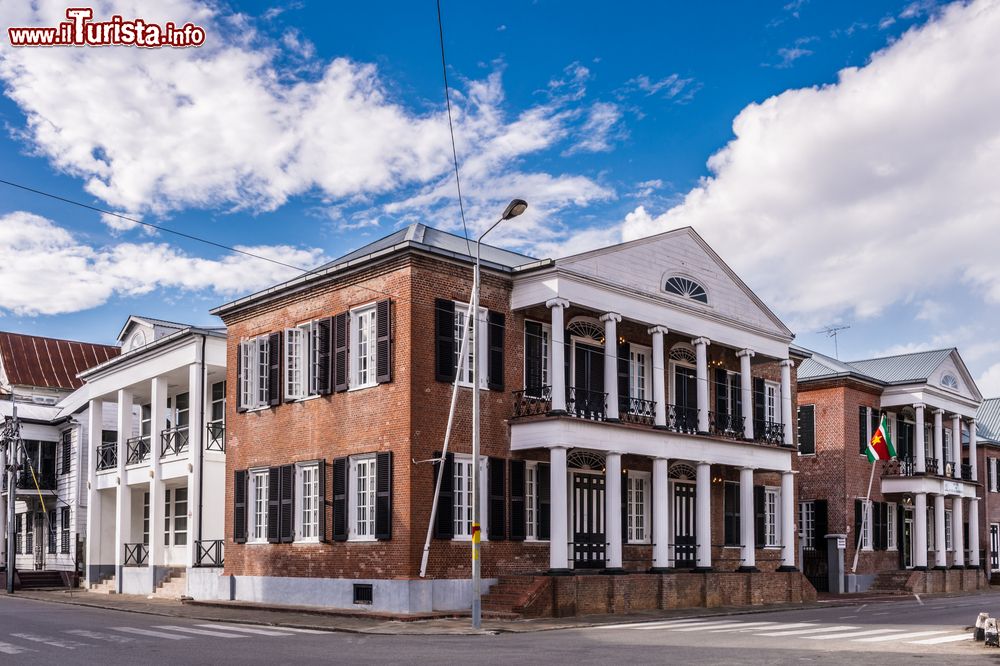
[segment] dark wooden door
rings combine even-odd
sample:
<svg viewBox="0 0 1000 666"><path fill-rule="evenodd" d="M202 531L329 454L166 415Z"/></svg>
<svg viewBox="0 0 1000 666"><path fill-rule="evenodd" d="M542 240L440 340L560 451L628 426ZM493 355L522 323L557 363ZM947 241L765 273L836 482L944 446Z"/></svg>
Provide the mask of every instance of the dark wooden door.
<svg viewBox="0 0 1000 666"><path fill-rule="evenodd" d="M573 384L568 409L576 412L580 415L595 418L602 417L605 411L603 355L603 348L576 341L574 349L574 371Z"/></svg>
<svg viewBox="0 0 1000 666"><path fill-rule="evenodd" d="M604 525L605 503L605 480L602 474L573 473L573 554L575 568L581 569L604 568L606 559L606 537Z"/></svg>
<svg viewBox="0 0 1000 666"><path fill-rule="evenodd" d="M904 569L912 568L913 564L912 553L912 538L913 524L912 511L905 510L903 522L902 542L900 546L902 554L902 563Z"/></svg>
<svg viewBox="0 0 1000 666"><path fill-rule="evenodd" d="M697 427L698 404L697 399L697 375L695 369L685 366L675 365L674 388L675 395L673 397L676 413L676 426L678 430L687 431L694 431Z"/></svg>
<svg viewBox="0 0 1000 666"><path fill-rule="evenodd" d="M674 482L673 502L674 532L674 566L678 568L693 568L696 564L696 538L695 525L696 503L696 487L694 483Z"/></svg>

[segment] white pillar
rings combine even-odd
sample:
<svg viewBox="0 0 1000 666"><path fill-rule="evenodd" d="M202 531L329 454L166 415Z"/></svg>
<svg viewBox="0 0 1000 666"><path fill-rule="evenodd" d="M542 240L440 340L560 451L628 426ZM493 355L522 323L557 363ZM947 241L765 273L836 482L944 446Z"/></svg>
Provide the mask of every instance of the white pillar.
<svg viewBox="0 0 1000 666"><path fill-rule="evenodd" d="M754 420L753 416L754 412L751 367L751 360L755 353L752 349L747 348L736 353L740 360L741 382L741 394L743 426L744 437L748 440L754 440L755 436L754 427ZM755 434L761 435L764 433L757 433Z"/></svg>
<svg viewBox="0 0 1000 666"><path fill-rule="evenodd" d="M703 337L692 340L696 353L697 398L698 416L698 432L707 433L709 429L709 383L707 357L707 348L711 342L708 338Z"/></svg>
<svg viewBox="0 0 1000 666"><path fill-rule="evenodd" d="M606 313L600 317L600 321L604 322L605 333L604 356L604 388L607 395L606 420L610 422L617 422L619 418L618 364L618 355L617 323L621 320L621 316L615 313Z"/></svg>
<svg viewBox="0 0 1000 666"><path fill-rule="evenodd" d="M552 447L550 451L550 572L566 572L568 568L568 503L567 480L567 449L563 447Z"/></svg>
<svg viewBox="0 0 1000 666"><path fill-rule="evenodd" d="M648 328L648 332L652 337L652 380L654 407L654 428L666 429L667 400L665 385L665 361L664 336L668 331L667 327L659 326Z"/></svg>
<svg viewBox="0 0 1000 666"><path fill-rule="evenodd" d="M925 437L925 405L922 403L917 403L913 405L916 417L915 430L915 473L922 474L926 472Z"/></svg>
<svg viewBox="0 0 1000 666"><path fill-rule="evenodd" d="M741 467L740 472L740 481L739 485L740 497L741 566L737 570L747 572L757 571L755 564L755 552L756 546L754 492L753 484L754 478L754 469L749 467Z"/></svg>
<svg viewBox="0 0 1000 666"><path fill-rule="evenodd" d="M166 565L164 537L165 513L165 491L161 468L161 432L167 428L167 413L168 383L166 377L160 376L152 379L150 383L150 444L151 448L149 494L149 514L150 518L149 541L149 560L153 577L152 582L155 590L155 568Z"/></svg>
<svg viewBox="0 0 1000 666"><path fill-rule="evenodd" d="M126 477L127 439L132 436L133 418L133 400L131 391L127 389L119 389L117 397L118 402L117 417L117 434L118 456L116 498L116 524L115 529L116 537L115 550L116 582L118 594L122 592L124 556L124 544L132 541L131 524L131 494Z"/></svg>
<svg viewBox="0 0 1000 666"><path fill-rule="evenodd" d="M670 533L669 478L669 461L665 458L655 458L653 462L652 487L653 549L653 565L652 572L661 572L670 569L670 550L669 545Z"/></svg>
<svg viewBox="0 0 1000 666"><path fill-rule="evenodd" d="M605 466L605 529L608 546L606 557L606 569L612 572L621 571L623 562L622 543L622 487L621 454L616 452L607 452Z"/></svg>
<svg viewBox="0 0 1000 666"><path fill-rule="evenodd" d="M793 420L791 390L791 370L794 365L793 361L789 359L781 360L780 366L781 368L781 410L784 434L784 445L789 446L794 445L793 428Z"/></svg>
<svg viewBox="0 0 1000 666"><path fill-rule="evenodd" d="M934 496L934 518L935 540L935 568L940 569L947 568L947 553L945 539L945 499L943 495L938 494Z"/></svg>
<svg viewBox="0 0 1000 666"><path fill-rule="evenodd" d="M203 365L200 361L189 365L189 421L188 434L189 442L188 507L186 560L188 567L194 567L196 556L196 539L200 538L201 530L198 522L203 463L201 452L203 439L205 435L204 406L204 390ZM199 358L203 349L199 346L196 352Z"/></svg>
<svg viewBox="0 0 1000 666"><path fill-rule="evenodd" d="M933 411L934 421L934 450L937 461L936 475L944 475L943 432L943 410L937 409Z"/></svg>
<svg viewBox="0 0 1000 666"><path fill-rule="evenodd" d="M87 498L86 533L86 556L87 568L85 574L88 587L99 582L99 565L109 563L102 553L101 532L101 504L96 482L96 468L99 458L97 453L102 441L103 423L103 401L99 399L89 400L88 413L88 465L85 478L80 472L79 479L86 478Z"/></svg>
<svg viewBox="0 0 1000 666"><path fill-rule="evenodd" d="M927 534L927 497L926 493L915 493L913 510L914 516L913 547L913 560L914 568L918 570L926 570L927 566L928 543Z"/></svg>
<svg viewBox="0 0 1000 666"><path fill-rule="evenodd" d="M696 537L696 571L710 571L712 566L711 557L711 467L710 463L702 461L697 464L696 479L696 523L695 527Z"/></svg>
<svg viewBox="0 0 1000 666"><path fill-rule="evenodd" d="M565 361L565 339L564 309L570 305L567 300L557 298L546 301L546 305L551 311L551 343L549 351L549 362L548 375L551 386L551 412L555 414L564 414L566 410Z"/></svg>
<svg viewBox="0 0 1000 666"><path fill-rule="evenodd" d="M795 557L796 507L794 493L794 471L783 471L781 479L781 527L782 561L778 571L795 571ZM816 535L816 539L821 539L825 535Z"/></svg>
<svg viewBox="0 0 1000 666"><path fill-rule="evenodd" d="M954 414L952 420L952 458L954 462L953 469L953 477L957 479L961 479L962 455L961 418L960 414Z"/></svg>
<svg viewBox="0 0 1000 666"><path fill-rule="evenodd" d="M978 465L977 438L976 423L974 419L970 419L968 423L969 433L969 463L971 467L971 477L972 481L978 481Z"/></svg>
<svg viewBox="0 0 1000 666"><path fill-rule="evenodd" d="M979 536L979 497L969 499L969 541L968 548L969 552L968 565L971 568L979 568L980 564L979 549L980 551Z"/></svg>
<svg viewBox="0 0 1000 666"><path fill-rule="evenodd" d="M965 561L964 530L964 513L963 500L959 495L952 498L952 530L954 551L953 558L953 568L964 568Z"/></svg>

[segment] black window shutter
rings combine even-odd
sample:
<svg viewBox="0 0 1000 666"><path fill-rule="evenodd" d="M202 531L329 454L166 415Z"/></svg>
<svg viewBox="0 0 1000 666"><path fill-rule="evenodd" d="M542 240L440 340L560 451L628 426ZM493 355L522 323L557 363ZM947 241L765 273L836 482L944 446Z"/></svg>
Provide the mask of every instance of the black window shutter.
<svg viewBox="0 0 1000 666"><path fill-rule="evenodd" d="M488 310L488 389L496 391L504 391L504 380L505 364L504 359L505 319L505 313Z"/></svg>
<svg viewBox="0 0 1000 666"><path fill-rule="evenodd" d="M498 541L506 539L506 518L505 514L506 498L505 488L506 474L506 459L497 457L488 457L488 496L489 500L488 527L488 536L491 541Z"/></svg>
<svg viewBox="0 0 1000 666"><path fill-rule="evenodd" d="M392 353L391 346L391 335L392 331L391 320L391 301L387 299L379 301L376 305L376 382L381 383L387 383L391 381L391 369L392 365L391 358Z"/></svg>
<svg viewBox="0 0 1000 666"><path fill-rule="evenodd" d="M753 486L755 521L754 529L755 533L755 547L760 548L764 547L766 543L766 537L765 533L766 527L766 513L765 490L765 486Z"/></svg>
<svg viewBox="0 0 1000 666"><path fill-rule="evenodd" d="M247 470L236 470L234 473L234 489L233 493L234 501L234 510L233 519L234 533L233 535L235 543L245 543L247 539Z"/></svg>
<svg viewBox="0 0 1000 666"><path fill-rule="evenodd" d="M816 550L826 551L826 541L825 537L828 532L828 519L827 500L814 500L813 504L814 508L814 544Z"/></svg>
<svg viewBox="0 0 1000 666"><path fill-rule="evenodd" d="M759 439L764 435L766 416L766 407L765 380L760 377L752 377L753 406L753 427L755 437Z"/></svg>
<svg viewBox="0 0 1000 666"><path fill-rule="evenodd" d="M863 500L859 499L855 499L855 530L852 541L854 546L858 546L862 529L863 513Z"/></svg>
<svg viewBox="0 0 1000 666"><path fill-rule="evenodd" d="M269 359L268 390L268 403L272 406L278 405L281 401L282 389L281 382L282 340L282 336L280 332L276 332L268 335L268 355Z"/></svg>
<svg viewBox="0 0 1000 666"><path fill-rule="evenodd" d="M435 520L435 530L434 537L440 539L451 539L454 535L454 479L453 454L449 453L444 456L444 460L434 464L433 482L437 484L437 476L441 473L441 480L439 496ZM441 452L435 452L435 458L441 458Z"/></svg>
<svg viewBox="0 0 1000 666"><path fill-rule="evenodd" d="M334 388L336 392L346 391L349 387L349 370L348 359L350 318L347 312L334 316Z"/></svg>
<svg viewBox="0 0 1000 666"><path fill-rule="evenodd" d="M455 338L455 303L449 300L435 299L435 377L437 381L453 382L456 374L455 359L455 346L457 342Z"/></svg>
<svg viewBox="0 0 1000 666"><path fill-rule="evenodd" d="M318 331L316 368L317 378L317 392L322 395L329 395L332 391L332 363L331 365L333 318L323 318L316 323Z"/></svg>
<svg viewBox="0 0 1000 666"><path fill-rule="evenodd" d="M742 426L743 407L742 403L741 374L737 373L732 375L733 392L732 397L731 413L736 419L736 428L737 430Z"/></svg>
<svg viewBox="0 0 1000 666"><path fill-rule="evenodd" d="M345 456L333 460L332 490L333 494L333 532L332 537L334 541L346 541L348 537L348 508L347 504L348 468L348 460Z"/></svg>
<svg viewBox="0 0 1000 666"><path fill-rule="evenodd" d="M536 538L540 540L548 540L550 537L550 529L551 519L550 508L551 504L550 495L550 465L547 463L538 463L536 470L536 474L538 505L538 512L537 521L538 526Z"/></svg>
<svg viewBox="0 0 1000 666"><path fill-rule="evenodd" d="M859 441L859 453L864 454L866 451L868 443L867 436L867 430L868 420L866 407L859 407Z"/></svg>
<svg viewBox="0 0 1000 666"><path fill-rule="evenodd" d="M994 465L993 458L987 458L987 468L988 484L987 491L993 491L995 485L994 480L995 470Z"/></svg>
<svg viewBox="0 0 1000 666"><path fill-rule="evenodd" d="M390 540L392 529L392 481L393 477L392 460L392 451L376 453L376 495L375 536L377 540Z"/></svg>
<svg viewBox="0 0 1000 666"><path fill-rule="evenodd" d="M268 469L268 502L267 525L267 539L269 543L280 543L280 537L280 468L278 467L272 467Z"/></svg>
<svg viewBox="0 0 1000 666"><path fill-rule="evenodd" d="M740 515L739 484L731 482L724 482L723 502L724 514L724 546L740 546Z"/></svg>
<svg viewBox="0 0 1000 666"><path fill-rule="evenodd" d="M804 455L815 453L815 405L803 405L798 408L798 437L799 453Z"/></svg>
<svg viewBox="0 0 1000 666"><path fill-rule="evenodd" d="M904 551L902 537L904 528L905 516L905 508L901 505L897 505L896 510L896 516L891 517L892 519L897 521L896 534L896 547L898 552L900 569L903 570L905 566L904 561Z"/></svg>
<svg viewBox="0 0 1000 666"><path fill-rule="evenodd" d="M883 550L882 537L883 536L882 529L883 524L882 503L878 502L872 501L870 511L869 520L872 526L872 546L873 550L878 551Z"/></svg>
<svg viewBox="0 0 1000 666"><path fill-rule="evenodd" d="M70 472L71 458L71 432L69 431L63 434L61 445L61 474L67 474Z"/></svg>
<svg viewBox="0 0 1000 666"><path fill-rule="evenodd" d="M543 328L540 323L526 320L525 325L524 347L525 359L525 376L524 383L527 395L538 396L542 394L541 390L543 371L543 347L542 343L543 333Z"/></svg>
<svg viewBox="0 0 1000 666"><path fill-rule="evenodd" d="M617 343L617 381L620 413L627 413L629 405L630 389L629 375L630 371L630 345L627 343Z"/></svg>
<svg viewBox="0 0 1000 666"><path fill-rule="evenodd" d="M295 537L294 528L294 489L295 465L289 464L280 467L280 506L279 529L279 539L281 543L292 543Z"/></svg>
<svg viewBox="0 0 1000 666"><path fill-rule="evenodd" d="M716 368L714 373L715 375L716 394L715 399L715 410L717 415L722 415L728 413L728 399L727 401L728 385L727 381L728 375L726 370L722 368Z"/></svg>
<svg viewBox="0 0 1000 666"><path fill-rule="evenodd" d="M244 348L247 343L242 341L237 345L236 364L237 410L240 413L248 411L248 406L243 399L243 374L245 370L243 366L243 352Z"/></svg>
<svg viewBox="0 0 1000 666"><path fill-rule="evenodd" d="M318 469L318 537L321 542L325 542L328 540L327 531L327 509L328 503L327 499L326 468L326 460L319 460L317 465Z"/></svg>
<svg viewBox="0 0 1000 666"><path fill-rule="evenodd" d="M510 524L509 537L511 541L523 541L526 537L526 506L525 489L526 463L522 460L511 459L509 463L510 469Z"/></svg>

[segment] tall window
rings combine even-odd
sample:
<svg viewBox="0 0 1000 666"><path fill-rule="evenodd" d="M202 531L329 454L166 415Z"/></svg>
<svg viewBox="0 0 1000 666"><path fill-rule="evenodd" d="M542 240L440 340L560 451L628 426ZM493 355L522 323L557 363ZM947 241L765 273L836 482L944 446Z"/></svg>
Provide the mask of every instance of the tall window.
<svg viewBox="0 0 1000 666"><path fill-rule="evenodd" d="M780 385L766 380L765 385L765 420L774 423L780 422L780 408L779 404L780 396Z"/></svg>
<svg viewBox="0 0 1000 666"><path fill-rule="evenodd" d="M649 539L649 477L648 473L638 472L630 472L627 477L628 485L627 489L628 543L647 543Z"/></svg>
<svg viewBox="0 0 1000 666"><path fill-rule="evenodd" d="M537 540L538 530L538 472L537 463L527 462L525 468L525 504L526 540Z"/></svg>
<svg viewBox="0 0 1000 666"><path fill-rule="evenodd" d="M352 472L351 478L354 503L353 520L350 533L353 540L372 540L375 536L375 494L376 460L374 456L367 455L351 459Z"/></svg>
<svg viewBox="0 0 1000 666"><path fill-rule="evenodd" d="M945 551L954 551L953 528L953 515L951 509L946 509L944 513L945 539Z"/></svg>
<svg viewBox="0 0 1000 666"><path fill-rule="evenodd" d="M872 538L873 508L871 500L861 500L861 528L862 532L861 545L861 550L872 550Z"/></svg>
<svg viewBox="0 0 1000 666"><path fill-rule="evenodd" d="M251 409L268 405L269 357L269 340L267 335L240 341L240 361L242 369L240 391L240 407Z"/></svg>
<svg viewBox="0 0 1000 666"><path fill-rule="evenodd" d="M897 550L897 504L893 502L889 502L886 506L886 512L887 516L886 525L886 546L888 550Z"/></svg>
<svg viewBox="0 0 1000 666"><path fill-rule="evenodd" d="M177 428L187 427L190 422L190 394L186 392L177 395L175 400L176 404L176 419L175 423Z"/></svg>
<svg viewBox="0 0 1000 666"><path fill-rule="evenodd" d="M802 544L803 549L816 549L815 519L815 503L812 501L803 501L799 503L799 522Z"/></svg>
<svg viewBox="0 0 1000 666"><path fill-rule="evenodd" d="M527 395L535 397L542 397L542 387L549 386L549 352L551 337L551 327L547 324L528 320L524 325L524 387Z"/></svg>
<svg viewBox="0 0 1000 666"><path fill-rule="evenodd" d="M765 524L764 529L764 542L767 547L780 546L778 526L780 519L780 489L775 487L766 487L764 493Z"/></svg>
<svg viewBox="0 0 1000 666"><path fill-rule="evenodd" d="M70 507L60 507L61 536L60 551L63 554L69 554L70 550Z"/></svg>
<svg viewBox="0 0 1000 666"><path fill-rule="evenodd" d="M267 541L268 482L268 470L255 470L250 473L252 502L251 509L251 528L250 532L251 542L263 543Z"/></svg>
<svg viewBox="0 0 1000 666"><path fill-rule="evenodd" d="M293 328L285 329L285 393L286 399L292 400L318 394L318 385L317 381L319 328L316 322L308 322Z"/></svg>
<svg viewBox="0 0 1000 666"><path fill-rule="evenodd" d="M350 356L351 368L351 388L362 388L376 385L376 312L375 304L351 311L351 342L352 348Z"/></svg>
<svg viewBox="0 0 1000 666"><path fill-rule="evenodd" d="M466 347L466 354L461 356L461 347L467 324L468 304L455 303L454 331L455 338L454 351L455 365L459 383L466 386L471 386L473 379L473 343L470 330L470 338ZM487 312L486 308L480 308L478 331L480 335L475 346L480 354L480 388L486 388L488 384L488 355Z"/></svg>
<svg viewBox="0 0 1000 666"><path fill-rule="evenodd" d="M473 464L471 458L460 458L456 456L454 462L454 484L453 488L454 494L454 538L471 538L472 530L473 506L473 495L472 484Z"/></svg>
<svg viewBox="0 0 1000 666"><path fill-rule="evenodd" d="M142 544L149 546L150 522L150 492L144 492L143 499L143 533Z"/></svg>
<svg viewBox="0 0 1000 666"><path fill-rule="evenodd" d="M319 501L319 467L317 463L311 463L298 466L299 486L299 518L298 541L318 541L319 534L318 529L320 512Z"/></svg>
<svg viewBox="0 0 1000 666"><path fill-rule="evenodd" d="M651 399L651 391L649 386L650 376L650 350L646 348L632 345L629 352L630 359L629 376L629 397L645 400Z"/></svg>

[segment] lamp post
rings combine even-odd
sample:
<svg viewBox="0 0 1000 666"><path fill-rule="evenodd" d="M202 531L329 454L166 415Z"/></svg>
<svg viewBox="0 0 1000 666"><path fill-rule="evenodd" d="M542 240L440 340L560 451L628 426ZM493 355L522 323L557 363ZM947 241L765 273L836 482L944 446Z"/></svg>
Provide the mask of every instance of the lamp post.
<svg viewBox="0 0 1000 666"><path fill-rule="evenodd" d="M514 199L508 205L499 219L478 237L477 243L472 302L472 367L473 375L472 406L472 483L473 505L472 536L472 609L473 627L478 629L481 625L481 578L480 541L481 507L479 481L480 471L480 345L479 306L481 259L481 240L501 222L520 216L528 206L523 199Z"/></svg>

